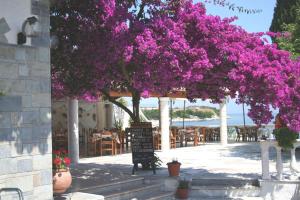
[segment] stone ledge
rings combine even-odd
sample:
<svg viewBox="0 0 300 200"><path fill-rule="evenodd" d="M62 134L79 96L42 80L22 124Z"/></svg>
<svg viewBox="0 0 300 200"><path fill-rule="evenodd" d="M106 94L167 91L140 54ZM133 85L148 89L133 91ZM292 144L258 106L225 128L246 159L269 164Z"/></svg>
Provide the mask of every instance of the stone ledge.
<svg viewBox="0 0 300 200"><path fill-rule="evenodd" d="M54 200L72 200L70 199L75 200L102 200L106 199L103 197L105 196L92 194L80 192L73 192L75 193L70 193L66 195L56 196L55 195Z"/></svg>

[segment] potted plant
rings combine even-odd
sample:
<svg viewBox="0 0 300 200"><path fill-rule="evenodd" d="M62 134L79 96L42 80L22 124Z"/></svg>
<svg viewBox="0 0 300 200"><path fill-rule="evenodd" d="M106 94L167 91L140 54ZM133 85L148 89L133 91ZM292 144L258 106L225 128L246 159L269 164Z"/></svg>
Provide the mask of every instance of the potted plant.
<svg viewBox="0 0 300 200"><path fill-rule="evenodd" d="M181 163L176 160L178 159L173 159L172 162L167 163L169 174L169 176L173 177L175 176L179 176L180 168Z"/></svg>
<svg viewBox="0 0 300 200"><path fill-rule="evenodd" d="M188 197L189 192L189 188L190 182L186 180L181 180L180 179L179 184L176 191L176 197L180 199L187 199Z"/></svg>
<svg viewBox="0 0 300 200"><path fill-rule="evenodd" d="M67 151L65 150L54 150L53 153L53 192L56 194L60 194L65 192L70 186L72 182L72 179L69 167L71 162L70 158L67 155Z"/></svg>
<svg viewBox="0 0 300 200"><path fill-rule="evenodd" d="M298 137L298 133L289 129L290 128L284 127L280 127L282 128L275 129L273 132L274 135L277 141L279 146L283 148L284 150L288 150L294 148L293 143L297 141L296 140Z"/></svg>

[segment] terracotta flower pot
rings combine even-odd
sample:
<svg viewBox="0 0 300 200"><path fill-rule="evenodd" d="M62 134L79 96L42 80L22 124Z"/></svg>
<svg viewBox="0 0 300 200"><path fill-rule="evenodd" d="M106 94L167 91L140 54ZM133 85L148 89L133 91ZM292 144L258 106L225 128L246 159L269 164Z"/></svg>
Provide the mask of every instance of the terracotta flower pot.
<svg viewBox="0 0 300 200"><path fill-rule="evenodd" d="M167 164L168 166L169 176L173 177L174 176L179 176L180 168L181 163L177 162L176 163L172 162Z"/></svg>
<svg viewBox="0 0 300 200"><path fill-rule="evenodd" d="M62 169L61 170L55 171L53 174L53 192L56 194L60 194L65 192L70 186L72 182L72 177L70 171L71 170Z"/></svg>
<svg viewBox="0 0 300 200"><path fill-rule="evenodd" d="M177 198L182 199L187 199L188 198L188 194L189 190L188 189L184 189L178 188L176 192L176 194Z"/></svg>

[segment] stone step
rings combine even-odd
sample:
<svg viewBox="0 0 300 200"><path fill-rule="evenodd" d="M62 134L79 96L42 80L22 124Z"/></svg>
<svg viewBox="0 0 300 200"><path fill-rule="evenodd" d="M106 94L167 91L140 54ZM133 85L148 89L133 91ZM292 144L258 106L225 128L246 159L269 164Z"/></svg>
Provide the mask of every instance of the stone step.
<svg viewBox="0 0 300 200"><path fill-rule="evenodd" d="M259 197L260 193L260 188L257 186L259 185L257 180L247 179L229 179L225 178L227 179L193 179L192 181L190 193L190 197L193 198L200 198L204 199L208 198L224 198L230 198L228 199L235 198Z"/></svg>
<svg viewBox="0 0 300 200"><path fill-rule="evenodd" d="M114 182L107 184L96 185L91 187L83 188L79 189L79 192L89 193L93 194L108 193L111 191L126 190L128 186L129 187L136 187L144 184L145 180L143 177L136 177L138 178L133 178L126 180Z"/></svg>
<svg viewBox="0 0 300 200"><path fill-rule="evenodd" d="M185 200L265 200L261 197L205 197L199 196L197 197L190 197L187 199ZM180 199L174 198L171 200L178 200Z"/></svg>
<svg viewBox="0 0 300 200"><path fill-rule="evenodd" d="M256 179L246 179L228 178L221 178L223 179L217 178L204 178L202 179L192 179L192 186L211 186L230 187L236 187L234 188L241 187L250 186L254 186L258 187L259 185L259 181Z"/></svg>
<svg viewBox="0 0 300 200"><path fill-rule="evenodd" d="M166 195L167 193L162 191L162 185L160 184L141 184L143 185L135 186L129 186L123 189L115 190L110 191L106 193L97 193L103 195L105 198L105 200L132 200L130 199L139 200L143 200L153 198L157 197L155 196Z"/></svg>

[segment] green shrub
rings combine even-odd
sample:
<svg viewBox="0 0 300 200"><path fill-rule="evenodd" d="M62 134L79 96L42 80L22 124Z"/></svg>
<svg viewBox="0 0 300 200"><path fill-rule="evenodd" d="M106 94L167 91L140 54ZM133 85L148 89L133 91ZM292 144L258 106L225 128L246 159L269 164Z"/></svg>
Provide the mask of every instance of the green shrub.
<svg viewBox="0 0 300 200"><path fill-rule="evenodd" d="M274 135L277 141L279 146L283 148L284 150L288 150L293 148L293 144L296 140L298 137L298 133L291 130L286 127L282 127L284 128L275 129L273 132Z"/></svg>

